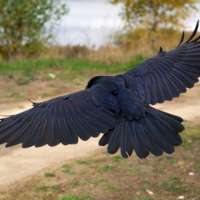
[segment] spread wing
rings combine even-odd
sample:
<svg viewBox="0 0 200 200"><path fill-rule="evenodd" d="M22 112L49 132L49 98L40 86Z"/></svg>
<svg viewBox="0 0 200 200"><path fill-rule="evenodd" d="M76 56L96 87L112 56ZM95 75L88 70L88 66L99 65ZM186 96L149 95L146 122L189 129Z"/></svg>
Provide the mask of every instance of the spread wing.
<svg viewBox="0 0 200 200"><path fill-rule="evenodd" d="M156 56L151 58L134 68L125 73L124 76L129 76L137 81L142 87L144 91L145 97L145 103L150 104L162 103L166 100L171 100L175 97L177 97L182 93L186 92L186 88L192 88L197 81L198 83L198 78L200 75L200 36L193 40L194 37L198 29L199 21L198 21L195 29L190 38L182 45L181 44L184 38L184 31L180 43L177 48L173 50L168 52L164 52L161 47L159 52Z"/></svg>
<svg viewBox="0 0 200 200"><path fill-rule="evenodd" d="M7 147L22 143L23 148L29 147L34 145L38 147L48 144L50 146L54 146L60 143L64 145L78 143L78 137L83 140L87 140L91 137L96 137L101 133L106 133L109 129L113 129L118 124L121 119L119 112L118 104L114 96L104 90L99 86L95 86L90 89L55 98L51 100L40 103L34 103L32 108L26 111L1 120L0 125L0 144L7 142L6 148Z"/></svg>

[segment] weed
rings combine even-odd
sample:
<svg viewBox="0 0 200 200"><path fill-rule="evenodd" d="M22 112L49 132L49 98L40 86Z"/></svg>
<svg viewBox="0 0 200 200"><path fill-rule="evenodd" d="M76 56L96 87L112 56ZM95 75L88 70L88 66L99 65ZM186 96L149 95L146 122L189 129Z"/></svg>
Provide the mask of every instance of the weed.
<svg viewBox="0 0 200 200"><path fill-rule="evenodd" d="M69 183L73 189L74 188L77 187L79 184L79 182L75 181L76 182L71 182Z"/></svg>
<svg viewBox="0 0 200 200"><path fill-rule="evenodd" d="M17 84L20 85L25 85L29 84L30 80L29 79L25 77L21 77L18 81Z"/></svg>
<svg viewBox="0 0 200 200"><path fill-rule="evenodd" d="M190 147L190 144L188 143L183 143L179 146L186 147Z"/></svg>
<svg viewBox="0 0 200 200"><path fill-rule="evenodd" d="M131 174L136 174L137 173L136 169L132 168L125 168L124 171L127 171Z"/></svg>
<svg viewBox="0 0 200 200"><path fill-rule="evenodd" d="M68 196L63 196L58 199L59 200L94 200L94 197L87 195L82 196L74 195L66 195Z"/></svg>
<svg viewBox="0 0 200 200"><path fill-rule="evenodd" d="M157 168L158 173L159 172L163 172L164 169L162 168Z"/></svg>
<svg viewBox="0 0 200 200"><path fill-rule="evenodd" d="M69 173L67 174L72 175L77 174L75 172L70 170L71 166L71 165L66 164L61 167L65 169L62 170L63 173Z"/></svg>
<svg viewBox="0 0 200 200"><path fill-rule="evenodd" d="M56 85L52 84L49 84L49 87L54 87L55 89Z"/></svg>
<svg viewBox="0 0 200 200"><path fill-rule="evenodd" d="M86 185L88 183L86 182L80 182L80 185Z"/></svg>
<svg viewBox="0 0 200 200"><path fill-rule="evenodd" d="M18 93L13 93L15 94L12 94L4 96L6 98L14 98L21 99L27 97L23 95Z"/></svg>
<svg viewBox="0 0 200 200"><path fill-rule="evenodd" d="M166 185L166 190L169 191L174 191L178 189L178 187L174 186L173 186L171 182L167 182L165 183Z"/></svg>
<svg viewBox="0 0 200 200"><path fill-rule="evenodd" d="M106 188L109 190L118 190L118 187L115 185L110 185Z"/></svg>
<svg viewBox="0 0 200 200"><path fill-rule="evenodd" d="M168 160L170 164L176 163L177 161L178 160L170 159Z"/></svg>
<svg viewBox="0 0 200 200"><path fill-rule="evenodd" d="M173 180L179 180L179 176L172 175L169 177Z"/></svg>
<svg viewBox="0 0 200 200"><path fill-rule="evenodd" d="M105 165L107 166L103 166L102 168L104 172L106 172L114 170L116 167L115 166Z"/></svg>
<svg viewBox="0 0 200 200"><path fill-rule="evenodd" d="M146 191L149 187L149 182L147 181L143 181L143 182L145 185L145 187L140 188L141 190Z"/></svg>
<svg viewBox="0 0 200 200"><path fill-rule="evenodd" d="M90 165L92 163L88 161L77 161L77 164L82 165Z"/></svg>
<svg viewBox="0 0 200 200"><path fill-rule="evenodd" d="M56 190L60 190L60 186L47 186L43 185L39 187L35 187L34 190L36 192L43 191L47 191L49 189Z"/></svg>
<svg viewBox="0 0 200 200"><path fill-rule="evenodd" d="M55 172L46 172L45 175L45 177L55 177Z"/></svg>
<svg viewBox="0 0 200 200"><path fill-rule="evenodd" d="M90 184L92 184L96 185L103 182L108 181L105 179L100 179L102 178L94 180L93 181L89 181Z"/></svg>
<svg viewBox="0 0 200 200"><path fill-rule="evenodd" d="M40 95L42 96L40 97L45 98L50 97L56 95L53 93L44 93Z"/></svg>
<svg viewBox="0 0 200 200"><path fill-rule="evenodd" d="M114 156L113 159L114 162L122 162L123 158L122 156L118 155L116 156Z"/></svg>
<svg viewBox="0 0 200 200"><path fill-rule="evenodd" d="M196 165L196 169L199 170L200 170L200 165Z"/></svg>

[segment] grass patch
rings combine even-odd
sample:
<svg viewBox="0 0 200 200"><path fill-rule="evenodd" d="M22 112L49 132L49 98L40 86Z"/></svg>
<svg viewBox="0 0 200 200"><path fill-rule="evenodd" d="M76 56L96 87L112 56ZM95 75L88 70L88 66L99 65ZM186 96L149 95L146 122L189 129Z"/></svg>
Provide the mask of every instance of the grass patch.
<svg viewBox="0 0 200 200"><path fill-rule="evenodd" d="M80 165L90 165L92 163L88 161L77 161L77 164Z"/></svg>
<svg viewBox="0 0 200 200"><path fill-rule="evenodd" d="M106 165L102 167L102 170L105 172L111 171L115 169L117 167L115 166Z"/></svg>
<svg viewBox="0 0 200 200"><path fill-rule="evenodd" d="M200 165L198 165L200 164L196 165L196 169L199 170L200 170Z"/></svg>
<svg viewBox="0 0 200 200"><path fill-rule="evenodd" d="M186 147L190 147L190 144L188 143L183 143L179 146Z"/></svg>
<svg viewBox="0 0 200 200"><path fill-rule="evenodd" d="M39 187L35 187L34 190L36 192L43 191L47 191L49 189L56 190L60 190L60 186L54 186L56 185L52 186L47 186L43 185Z"/></svg>
<svg viewBox="0 0 200 200"><path fill-rule="evenodd" d="M157 172L163 172L164 169L162 168L157 168Z"/></svg>
<svg viewBox="0 0 200 200"><path fill-rule="evenodd" d="M113 159L114 162L122 162L123 158L121 155L116 155L118 156L114 156Z"/></svg>
<svg viewBox="0 0 200 200"><path fill-rule="evenodd" d="M38 73L42 71L51 70L49 71L60 70L67 70L73 72L78 73L97 70L98 71L100 71L108 73L113 73L124 72L142 63L146 58L141 57L141 58L134 61L121 64L113 64L99 63L91 61L81 60L68 60L52 58L48 59L29 60L25 61L4 62L0 62L0 74L9 77L13 77L13 71L15 71L15 76L25 77L28 76L33 76ZM52 78L47 74L48 75L44 75L43 79L46 80L51 80ZM29 83L24 80L20 83L25 84ZM59 77L61 77L65 74L60 74ZM73 76L75 75L71 73L72 77Z"/></svg>
<svg viewBox="0 0 200 200"><path fill-rule="evenodd" d="M16 93L12 94L3 96L6 98L14 98L19 99L26 98L26 96L18 93Z"/></svg>
<svg viewBox="0 0 200 200"><path fill-rule="evenodd" d="M137 172L135 168L124 168L124 171L128 171L129 174L136 174Z"/></svg>
<svg viewBox="0 0 200 200"><path fill-rule="evenodd" d="M73 175L77 173L73 171L71 171L70 167L71 169L71 165L67 164L65 164L61 167L65 169L62 170L63 173L68 173L69 175Z"/></svg>
<svg viewBox="0 0 200 200"><path fill-rule="evenodd" d="M51 96L55 96L55 94L53 93L44 93L40 95L42 96L40 97L44 98L51 97Z"/></svg>
<svg viewBox="0 0 200 200"><path fill-rule="evenodd" d="M77 187L79 184L79 182L75 181L76 182L71 182L69 183L73 189L74 188Z"/></svg>
<svg viewBox="0 0 200 200"><path fill-rule="evenodd" d="M93 200L96 199L92 196L86 195L81 196L75 195L66 195L68 196L63 196L59 197L59 199L57 200Z"/></svg>
<svg viewBox="0 0 200 200"><path fill-rule="evenodd" d="M45 177L55 177L55 172L46 172L45 175Z"/></svg>
<svg viewBox="0 0 200 200"><path fill-rule="evenodd" d="M99 184L103 182L106 182L108 180L100 178L92 181L89 181L89 183L95 185Z"/></svg>
<svg viewBox="0 0 200 200"><path fill-rule="evenodd" d="M115 185L110 185L106 188L109 190L118 190L118 187Z"/></svg>
<svg viewBox="0 0 200 200"><path fill-rule="evenodd" d="M172 175L169 177L173 180L179 180L180 178L181 177L174 175Z"/></svg>

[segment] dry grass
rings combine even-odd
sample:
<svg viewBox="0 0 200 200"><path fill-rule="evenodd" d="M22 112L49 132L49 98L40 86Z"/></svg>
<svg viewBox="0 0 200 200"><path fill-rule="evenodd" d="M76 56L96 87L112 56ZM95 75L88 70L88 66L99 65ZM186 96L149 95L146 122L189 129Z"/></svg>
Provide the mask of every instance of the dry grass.
<svg viewBox="0 0 200 200"><path fill-rule="evenodd" d="M113 64L120 64L129 62L135 60L138 56L142 56L147 58L152 56L156 54L159 50L161 45L165 51L171 50L177 46L181 38L181 32L170 33L160 34L156 39L154 47L152 47L152 43L151 39L152 37L143 30L143 32L139 32L133 36L123 36L118 37L117 41L118 45L114 46L112 45L102 46L99 50L90 49L85 46L55 46L47 49L47 48L42 51L40 55L35 56L27 58L25 54L21 55L16 55L11 59L15 61L31 59L47 59L51 58L69 60L85 60L98 63ZM185 42L190 36L192 32L185 32Z"/></svg>

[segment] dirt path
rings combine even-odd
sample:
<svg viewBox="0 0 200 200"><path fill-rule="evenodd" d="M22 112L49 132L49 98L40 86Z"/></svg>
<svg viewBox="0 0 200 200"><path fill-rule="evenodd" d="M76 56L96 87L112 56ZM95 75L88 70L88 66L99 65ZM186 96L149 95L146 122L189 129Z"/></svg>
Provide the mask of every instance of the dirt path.
<svg viewBox="0 0 200 200"><path fill-rule="evenodd" d="M91 154L96 150L103 148L98 146L98 142L99 138L90 139L90 140L86 142L80 141L78 145L72 146L74 145L68 146L59 145L53 148L46 146L38 149L34 147L28 149L24 149L20 148L20 145L10 148L6 149L3 144L0 147L0 187L10 184L14 182L32 174L41 169L51 165L71 159ZM155 107L162 110L178 115L187 120L191 120L196 117L200 117L200 85L198 85L192 90L190 90L179 98L175 99L171 102L165 102L164 104L156 105ZM30 101L25 103L16 103L8 106L7 104L0 105L1 114L5 114L6 115L18 113L31 107Z"/></svg>

